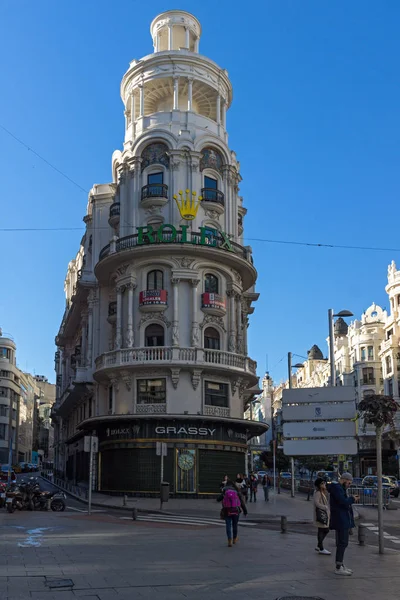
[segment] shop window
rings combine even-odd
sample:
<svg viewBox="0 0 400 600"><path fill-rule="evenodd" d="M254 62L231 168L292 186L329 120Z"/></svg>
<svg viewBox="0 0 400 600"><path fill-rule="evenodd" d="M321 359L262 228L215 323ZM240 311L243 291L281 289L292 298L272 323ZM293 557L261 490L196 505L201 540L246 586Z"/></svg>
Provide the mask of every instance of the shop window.
<svg viewBox="0 0 400 600"><path fill-rule="evenodd" d="M164 330L162 326L157 324L151 324L146 328L145 333L145 347L155 347L164 346Z"/></svg>
<svg viewBox="0 0 400 600"><path fill-rule="evenodd" d="M165 377L160 379L139 379L137 382L137 404L151 404L166 403L166 381Z"/></svg>
<svg viewBox="0 0 400 600"><path fill-rule="evenodd" d="M163 272L160 270L151 270L147 275L147 290L162 290L163 288Z"/></svg>
<svg viewBox="0 0 400 600"><path fill-rule="evenodd" d="M223 407L229 407L228 384L222 383L213 382L205 381L205 405Z"/></svg>
<svg viewBox="0 0 400 600"><path fill-rule="evenodd" d="M208 272L205 276L204 287L204 291L207 293L219 293L219 282L218 277Z"/></svg>
<svg viewBox="0 0 400 600"><path fill-rule="evenodd" d="M216 350L220 350L220 334L215 328L209 327L205 330L204 335L204 348L209 349Z"/></svg>

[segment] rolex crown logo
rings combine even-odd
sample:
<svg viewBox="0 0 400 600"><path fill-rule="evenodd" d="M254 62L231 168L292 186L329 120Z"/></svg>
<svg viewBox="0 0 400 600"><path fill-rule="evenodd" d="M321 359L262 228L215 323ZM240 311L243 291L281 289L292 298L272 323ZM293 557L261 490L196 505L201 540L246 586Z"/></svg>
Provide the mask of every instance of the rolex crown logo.
<svg viewBox="0 0 400 600"><path fill-rule="evenodd" d="M176 193L173 197L175 200L179 210L181 217L186 220L192 220L196 217L198 210L202 198L200 195L196 200L196 192L192 191L190 195L190 190L187 189L185 192L179 190L179 199Z"/></svg>

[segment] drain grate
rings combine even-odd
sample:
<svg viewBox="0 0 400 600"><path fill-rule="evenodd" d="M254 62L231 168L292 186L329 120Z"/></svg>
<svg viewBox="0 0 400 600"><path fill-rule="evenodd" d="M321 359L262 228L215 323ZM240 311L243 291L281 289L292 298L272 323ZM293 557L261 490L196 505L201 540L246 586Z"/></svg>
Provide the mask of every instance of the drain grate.
<svg viewBox="0 0 400 600"><path fill-rule="evenodd" d="M75 585L71 579L52 579L46 578L46 585L51 589L71 588Z"/></svg>

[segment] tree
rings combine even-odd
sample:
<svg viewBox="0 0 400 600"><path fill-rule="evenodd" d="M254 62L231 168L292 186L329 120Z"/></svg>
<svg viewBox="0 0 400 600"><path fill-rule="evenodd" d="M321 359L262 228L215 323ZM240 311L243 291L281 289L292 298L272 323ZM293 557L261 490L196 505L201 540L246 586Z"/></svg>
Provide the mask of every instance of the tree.
<svg viewBox="0 0 400 600"><path fill-rule="evenodd" d="M388 396L372 394L364 397L359 404L357 418L363 419L363 426L365 430L367 424L373 425L376 430L377 475L378 481L378 517L379 539L379 553L384 554L383 517L383 496L382 473L382 433L384 428L388 427L394 429L394 418L399 407L392 397Z"/></svg>

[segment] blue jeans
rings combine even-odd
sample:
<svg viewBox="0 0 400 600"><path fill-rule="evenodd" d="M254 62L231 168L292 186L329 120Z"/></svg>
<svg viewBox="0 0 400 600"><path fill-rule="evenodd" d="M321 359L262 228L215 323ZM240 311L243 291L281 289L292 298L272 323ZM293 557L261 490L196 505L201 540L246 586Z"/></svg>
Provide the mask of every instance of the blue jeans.
<svg viewBox="0 0 400 600"><path fill-rule="evenodd" d="M231 515L233 516L229 516L225 517L226 529L226 531L228 539L230 539L237 538L238 534L238 527L239 515Z"/></svg>

